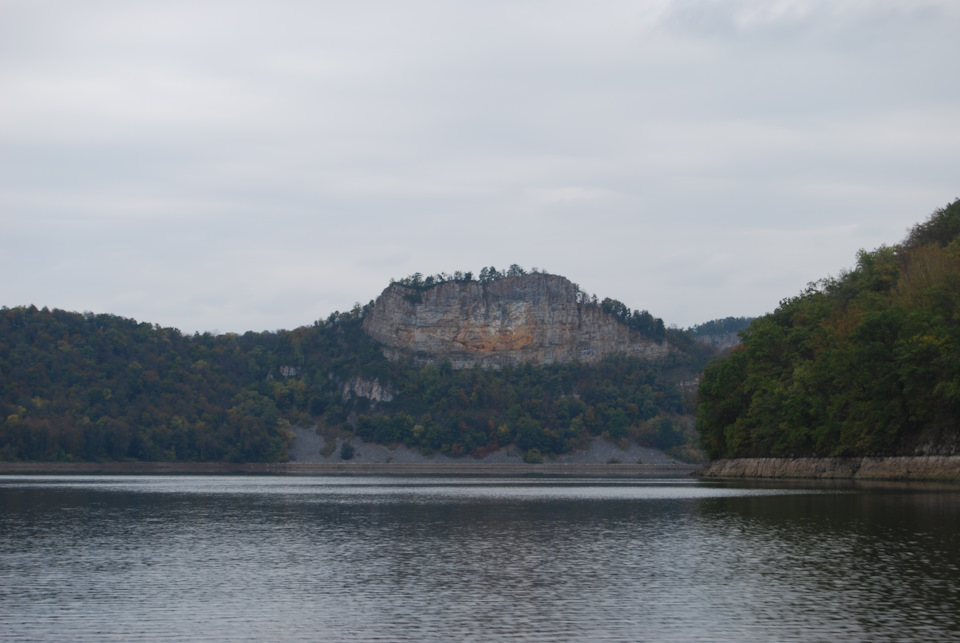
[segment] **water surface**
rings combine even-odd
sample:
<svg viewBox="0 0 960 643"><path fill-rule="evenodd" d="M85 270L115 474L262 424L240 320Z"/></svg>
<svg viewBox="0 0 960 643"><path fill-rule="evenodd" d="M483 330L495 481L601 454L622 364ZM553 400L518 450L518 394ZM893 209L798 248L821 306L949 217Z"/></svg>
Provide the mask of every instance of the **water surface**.
<svg viewBox="0 0 960 643"><path fill-rule="evenodd" d="M734 484L682 479L649 480L338 477L34 476L0 478L0 639L19 641L322 641L663 641L955 640L960 637L960 489L951 486Z"/></svg>

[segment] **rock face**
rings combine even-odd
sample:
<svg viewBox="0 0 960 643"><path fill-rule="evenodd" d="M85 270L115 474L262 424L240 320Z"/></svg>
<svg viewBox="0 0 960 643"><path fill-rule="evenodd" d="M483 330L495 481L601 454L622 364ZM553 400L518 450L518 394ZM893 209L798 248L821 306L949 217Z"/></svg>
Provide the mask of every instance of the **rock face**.
<svg viewBox="0 0 960 643"><path fill-rule="evenodd" d="M381 402L388 402L392 400L394 396L394 392L387 388L384 388L377 379L369 380L358 376L347 381L342 388L342 399L346 401L354 397L362 397L376 403Z"/></svg>
<svg viewBox="0 0 960 643"><path fill-rule="evenodd" d="M523 363L540 365L578 360L589 363L598 361L609 355L620 353L652 360L665 357L670 349L666 342L659 343L632 330L598 307L578 303L576 289L570 281L560 276L536 273L504 278L483 284L476 281L452 281L424 290L394 284L385 289L364 319L363 328L368 335L385 345L385 355L392 360L406 355L423 362L438 363L448 359L455 369L478 366L495 368Z"/></svg>

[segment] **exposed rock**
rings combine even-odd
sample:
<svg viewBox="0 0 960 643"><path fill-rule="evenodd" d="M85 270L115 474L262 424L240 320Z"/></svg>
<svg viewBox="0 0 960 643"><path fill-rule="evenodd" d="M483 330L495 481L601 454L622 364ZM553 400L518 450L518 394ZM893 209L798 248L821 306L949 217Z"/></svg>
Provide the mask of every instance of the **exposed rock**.
<svg viewBox="0 0 960 643"><path fill-rule="evenodd" d="M375 403L382 402L388 402L392 400L394 396L393 391L388 388L383 387L377 379L369 380L358 376L349 380L343 385L342 392L342 397L345 402L354 397L358 397L365 398Z"/></svg>
<svg viewBox="0 0 960 643"><path fill-rule="evenodd" d="M537 365L575 361L596 362L607 356L620 353L652 360L664 358L670 351L668 344L644 337L598 307L578 303L576 290L572 282L560 276L534 273L521 276L505 278L482 284L476 281L452 281L424 290L394 284L385 289L364 319L364 332L385 345L385 355L392 360L406 355L423 362L434 363L448 360L454 368L491 367L529 363Z"/></svg>
<svg viewBox="0 0 960 643"><path fill-rule="evenodd" d="M809 478L834 479L901 480L960 481L960 456L897 456L893 457L818 458L748 458L717 460L698 470L695 475L703 477L730 478Z"/></svg>

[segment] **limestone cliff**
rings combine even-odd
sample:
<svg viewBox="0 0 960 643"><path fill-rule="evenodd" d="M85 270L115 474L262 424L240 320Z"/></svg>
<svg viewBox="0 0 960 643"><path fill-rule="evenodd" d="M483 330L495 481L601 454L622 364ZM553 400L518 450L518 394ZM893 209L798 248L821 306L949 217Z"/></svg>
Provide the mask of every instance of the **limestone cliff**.
<svg viewBox="0 0 960 643"><path fill-rule="evenodd" d="M425 290L394 284L384 290L362 322L365 332L386 346L385 355L393 360L405 354L421 361L436 363L447 359L456 369L477 366L494 368L525 363L540 365L578 360L589 363L617 353L653 360L665 357L670 349L668 345L643 336L595 306L578 303L576 289L571 281L556 275L535 273L482 283L475 281L449 281Z"/></svg>

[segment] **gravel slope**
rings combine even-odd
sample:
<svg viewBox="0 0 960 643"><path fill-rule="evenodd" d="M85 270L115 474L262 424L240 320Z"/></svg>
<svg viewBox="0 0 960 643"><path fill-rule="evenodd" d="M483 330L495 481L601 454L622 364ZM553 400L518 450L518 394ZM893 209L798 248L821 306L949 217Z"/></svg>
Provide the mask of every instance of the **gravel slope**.
<svg viewBox="0 0 960 643"><path fill-rule="evenodd" d="M522 463L521 453L514 449L504 449L480 459L470 457L454 458L438 453L428 456L404 446L389 447L366 442L357 437L348 440L355 450L353 462L390 463L448 463L465 462L494 464L501 463ZM669 464L678 462L657 449L643 447L633 444L625 450L600 438L593 438L588 449L550 459L544 458L546 462L578 464L604 464L614 461L625 464ZM327 442L311 428L291 427L296 435L290 450L290 462L341 462L340 449L343 441L341 437L336 437L336 445L329 457L324 457L322 452Z"/></svg>

